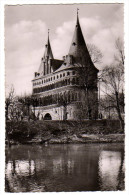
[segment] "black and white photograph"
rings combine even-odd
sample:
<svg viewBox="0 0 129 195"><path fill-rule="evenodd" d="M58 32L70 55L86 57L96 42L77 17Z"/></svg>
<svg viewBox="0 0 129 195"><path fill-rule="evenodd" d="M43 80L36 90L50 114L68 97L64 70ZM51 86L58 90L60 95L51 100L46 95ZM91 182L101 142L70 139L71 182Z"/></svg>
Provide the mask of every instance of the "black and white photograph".
<svg viewBox="0 0 129 195"><path fill-rule="evenodd" d="M126 172L125 161L125 50L124 27L124 3L90 3L56 4L45 4L26 4L4 5L4 27L5 79L5 165L4 191L13 193L24 192L107 192L125 191L125 176Z"/></svg>

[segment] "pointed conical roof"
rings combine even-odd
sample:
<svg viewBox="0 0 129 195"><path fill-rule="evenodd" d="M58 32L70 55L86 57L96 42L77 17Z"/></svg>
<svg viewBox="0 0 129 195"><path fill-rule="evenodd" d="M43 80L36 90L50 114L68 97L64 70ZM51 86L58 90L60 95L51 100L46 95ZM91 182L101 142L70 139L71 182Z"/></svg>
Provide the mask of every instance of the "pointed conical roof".
<svg viewBox="0 0 129 195"><path fill-rule="evenodd" d="M44 59L48 58L49 59L53 59L54 58L53 55L50 43L49 38L49 30L48 32L48 40L46 45L44 46L46 47L45 50L44 55Z"/></svg>
<svg viewBox="0 0 129 195"><path fill-rule="evenodd" d="M45 51L43 57L42 56L40 67L39 65L38 73L40 73L44 74L45 69L44 71L43 69L44 63L48 63L49 58L50 59L54 59L51 47L49 37L49 29L48 32L48 37L47 44L45 46Z"/></svg>
<svg viewBox="0 0 129 195"><path fill-rule="evenodd" d="M78 61L82 56L86 58L90 59L90 56L85 42L82 32L80 25L78 15L78 11L77 14L77 20L75 28L73 37L69 52L69 55L72 55L74 58L76 63L77 61L78 63Z"/></svg>

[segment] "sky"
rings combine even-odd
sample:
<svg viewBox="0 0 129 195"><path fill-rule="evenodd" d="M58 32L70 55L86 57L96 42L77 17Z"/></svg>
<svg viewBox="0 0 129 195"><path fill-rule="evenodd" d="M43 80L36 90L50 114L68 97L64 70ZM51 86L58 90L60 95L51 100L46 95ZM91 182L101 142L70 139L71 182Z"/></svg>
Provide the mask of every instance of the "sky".
<svg viewBox="0 0 129 195"><path fill-rule="evenodd" d="M47 37L48 29L50 29L50 40L53 53L55 59L62 59L62 56L67 55L69 50L75 28L77 8L79 8L79 17L80 23L85 40L86 44L90 43L96 45L101 51L103 55L102 63L96 65L97 69L102 69L104 66L112 63L115 51L115 40L119 37L123 40L124 32L124 8L123 4L116 4L82 4L60 5L6 5L5 8L5 66L6 94L10 89L11 85L13 85L15 90L16 95L31 94L32 90L32 85L31 81L34 77L34 72L38 71L40 64L41 59L44 53L44 48L47 41Z"/></svg>

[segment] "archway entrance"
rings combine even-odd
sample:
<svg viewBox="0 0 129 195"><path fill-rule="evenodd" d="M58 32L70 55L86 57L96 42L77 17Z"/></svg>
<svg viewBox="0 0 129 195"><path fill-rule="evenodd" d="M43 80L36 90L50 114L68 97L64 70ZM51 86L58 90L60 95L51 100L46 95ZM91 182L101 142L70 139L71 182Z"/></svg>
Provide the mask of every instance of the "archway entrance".
<svg viewBox="0 0 129 195"><path fill-rule="evenodd" d="M50 114L48 112L46 115L45 113L44 120L52 120L52 118Z"/></svg>

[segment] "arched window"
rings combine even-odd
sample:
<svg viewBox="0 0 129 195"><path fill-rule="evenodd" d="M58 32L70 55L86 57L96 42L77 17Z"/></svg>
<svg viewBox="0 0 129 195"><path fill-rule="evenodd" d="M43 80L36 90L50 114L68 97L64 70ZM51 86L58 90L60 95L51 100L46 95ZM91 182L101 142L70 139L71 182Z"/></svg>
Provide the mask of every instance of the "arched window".
<svg viewBox="0 0 129 195"><path fill-rule="evenodd" d="M75 71L73 71L72 74L75 75Z"/></svg>
<svg viewBox="0 0 129 195"><path fill-rule="evenodd" d="M79 85L79 78L77 76L76 80L76 84Z"/></svg>
<svg viewBox="0 0 129 195"><path fill-rule="evenodd" d="M74 100L77 101L77 93L75 93L75 95Z"/></svg>
<svg viewBox="0 0 129 195"><path fill-rule="evenodd" d="M70 85L70 77L67 81L67 85Z"/></svg>
<svg viewBox="0 0 129 195"><path fill-rule="evenodd" d="M67 101L70 102L70 91L68 91L67 96Z"/></svg>
<svg viewBox="0 0 129 195"><path fill-rule="evenodd" d="M76 84L75 83L75 78L73 78L72 81L72 85Z"/></svg>
<svg viewBox="0 0 129 195"><path fill-rule="evenodd" d="M65 79L65 85L67 85L67 79Z"/></svg>
<svg viewBox="0 0 129 195"><path fill-rule="evenodd" d="M73 98L75 98L74 93L73 91L72 94L72 101L76 100Z"/></svg>

